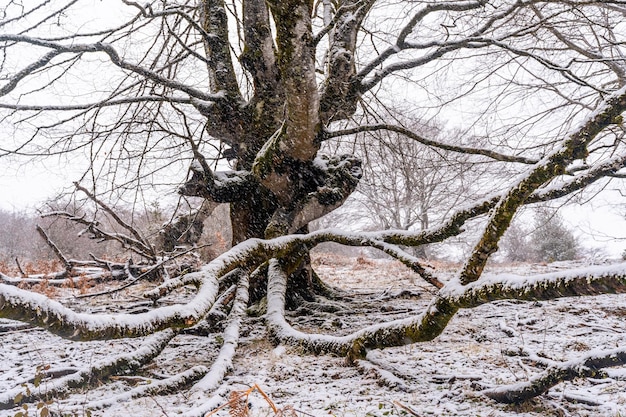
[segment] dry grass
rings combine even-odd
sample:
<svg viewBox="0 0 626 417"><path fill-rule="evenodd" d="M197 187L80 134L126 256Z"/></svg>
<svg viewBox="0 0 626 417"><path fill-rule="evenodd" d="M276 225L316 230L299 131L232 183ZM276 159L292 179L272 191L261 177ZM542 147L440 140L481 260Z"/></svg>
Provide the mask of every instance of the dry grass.
<svg viewBox="0 0 626 417"><path fill-rule="evenodd" d="M45 275L54 273L64 269L59 260L38 260L36 261L28 261L24 263L20 263L19 268L17 263L10 264L6 261L0 262L0 273L12 276L18 276L22 275L22 272L27 275L34 275L41 274ZM19 270L21 266L22 271Z"/></svg>
<svg viewBox="0 0 626 417"><path fill-rule="evenodd" d="M325 266L334 267L352 265L354 262L354 258L342 255L338 255L333 253L325 252L313 252L311 255L312 266Z"/></svg>
<svg viewBox="0 0 626 417"><path fill-rule="evenodd" d="M214 415L222 409L228 409L229 416L234 417L250 417L250 412L248 399L251 394L256 391L260 394L273 411L273 417L298 417L294 408L288 405L281 409L278 409L274 403L266 393L256 384L246 390L236 391L232 391L229 397L229 401L204 416L207 417Z"/></svg>

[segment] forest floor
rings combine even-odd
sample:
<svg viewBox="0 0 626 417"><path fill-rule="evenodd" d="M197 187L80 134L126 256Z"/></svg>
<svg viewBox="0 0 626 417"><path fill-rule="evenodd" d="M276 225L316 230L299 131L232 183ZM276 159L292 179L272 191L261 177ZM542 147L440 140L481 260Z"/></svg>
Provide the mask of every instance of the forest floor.
<svg viewBox="0 0 626 417"><path fill-rule="evenodd" d="M536 302L501 301L459 312L441 336L431 342L373 352L372 358L392 373L348 365L343 358L302 354L295 347L273 346L267 341L262 318L249 317L244 323L233 371L227 376L215 404L228 402L228 392L247 389L255 384L280 408L294 410L297 416L487 416L626 416L626 370L612 368L607 379L577 380L560 384L541 397L518 406L498 404L480 394L480 389L523 381L543 370L536 364L512 353L524 350L555 361L572 360L594 349L610 349L624 344L626 332L626 295L605 295L595 297ZM312 303L287 317L298 330L343 334L365 325L418 314L432 298L432 290L400 264L392 261L319 254L313 259L316 270L327 283L353 293L351 298L336 304L334 312L319 312ZM187 391L165 396L151 396L118 403L105 410L91 410L87 404L180 371L197 364L209 365L217 353L219 338L178 335L140 377L118 377L64 399L54 399L48 409L55 414L83 416L175 416L188 410L191 404L203 400ZM70 342L36 329L12 329L13 322L0 319L0 392L14 388L43 369L80 368L121 350L132 350L141 344L136 340L120 340L108 342ZM123 306L137 301L141 287L123 293L81 301L76 308L94 312L125 310ZM497 266L495 272L525 274L553 271L577 265L568 262L539 266L515 265ZM273 416L267 401L259 391L253 391L248 398L252 416ZM443 278L453 275L454 266L435 265ZM65 289L54 296L61 301L70 302L73 290ZM0 411L0 416L15 416L19 409ZM230 411L225 408L213 415L226 417ZM37 389L46 390L45 379Z"/></svg>

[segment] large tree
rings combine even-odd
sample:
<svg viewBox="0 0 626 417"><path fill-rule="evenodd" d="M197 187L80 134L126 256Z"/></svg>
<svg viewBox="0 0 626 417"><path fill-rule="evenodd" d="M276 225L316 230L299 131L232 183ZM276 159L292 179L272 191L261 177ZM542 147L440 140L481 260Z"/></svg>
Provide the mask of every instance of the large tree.
<svg viewBox="0 0 626 417"><path fill-rule="evenodd" d="M192 379L209 372L200 386L208 390L224 374L223 360L229 360L245 304L267 298L267 326L276 341L302 345L306 350L346 355L354 361L366 356L368 350L430 340L440 334L458 310L505 298L532 300L626 291L626 269L577 271L557 276L539 276L521 283L509 278L481 280L482 272L517 210L527 204L562 197L610 177L619 177L626 160L622 114L626 109L624 38L618 28L626 13L623 1L465 0L461 1L291 0L217 0L159 1L145 6L135 2L80 2L76 0L25 5L12 1L2 6L0 107L4 132L0 156L76 165L76 189L112 218L121 232L110 232L76 213L58 212L54 214L82 224L97 238L119 241L156 267L164 264L163 254L127 220L119 218L106 198L135 203L178 182L181 195L230 205L234 249L197 271L167 280L145 296L155 300L184 285L196 284L197 295L185 305L159 307L149 313L92 318L10 285L20 280L4 276L0 289L0 317L26 321L73 340L136 337L163 331L152 343L156 353L177 334L172 329L195 326L220 302L231 306L221 359L212 370L198 370ZM359 160L351 155L322 155L321 145L359 133L383 130L403 135L430 149L465 154L476 164L499 164L498 171L510 174L493 195L453 208L448 216L420 233L395 230L352 235L330 230L307 234L307 224L339 207L354 190L362 174ZM284 307L329 292L310 270L307 251L323 241L378 248L403 261L439 291L423 314L338 337L302 334L290 328L284 318ZM485 226L456 278L446 284L399 247L424 245L461 234L466 221L481 217ZM378 115L399 104L411 109L406 117L452 124L466 138L430 138ZM141 277L130 262L114 269L134 282ZM86 265L63 259L69 275ZM121 367L112 363L93 372L105 376ZM200 226L188 215L179 217L190 230ZM474 183L494 186L492 174ZM195 212L206 217L206 205Z"/></svg>

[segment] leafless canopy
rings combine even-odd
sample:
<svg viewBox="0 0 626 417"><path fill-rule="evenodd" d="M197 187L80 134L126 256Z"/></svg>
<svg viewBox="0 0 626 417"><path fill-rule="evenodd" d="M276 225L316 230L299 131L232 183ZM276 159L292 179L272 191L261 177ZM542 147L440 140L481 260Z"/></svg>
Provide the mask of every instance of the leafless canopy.
<svg viewBox="0 0 626 417"><path fill-rule="evenodd" d="M0 122L3 129L0 154L6 161L37 160L68 171L78 190L112 216L115 210L104 200L134 201L180 195L230 205L234 248L194 273L173 276L145 295L154 301L189 283L198 287L193 299L184 305L157 307L143 314L91 317L14 286L19 279L0 275L0 317L28 322L73 340L137 337L159 332L137 356L138 364L151 360L183 328L195 326L218 308L227 309L228 319L220 359L210 367L193 368L163 386L179 386L203 379L195 387L210 391L218 386L231 361L246 305L267 299L266 324L276 342L296 344L311 352L332 352L360 361L372 349L430 340L438 336L458 310L505 298L528 300L626 292L626 267L536 277L523 283L481 279L483 270L517 211L528 204L559 198L621 176L626 160L623 113L626 109L626 1L457 0L443 1L309 0L161 0L145 5L131 1L71 1L5 2L0 9ZM362 176L361 161L353 155L324 154L338 142L349 143L355 135L371 135L387 131L385 146L394 147L392 138L400 136L445 159L454 154L479 174L473 180L484 192L446 200L446 216L422 223L423 230L389 230L365 233L330 231L308 232L307 224L340 207L353 192ZM380 249L419 273L437 292L429 307L419 316L337 337L302 333L291 328L284 316L285 308L330 292L309 269L308 250L326 241ZM484 227L455 279L446 282L400 247L417 247L461 235L468 220L482 218ZM154 266L163 263L163 254L130 223L115 220L124 233L115 236L68 212L61 216L83 223L96 237L120 240ZM93 369L101 377L128 370L119 358ZM430 124L451 126L436 133L416 126ZM69 274L79 264L63 259ZM139 279L126 267L127 284ZM459 177L441 174L451 185ZM390 117L402 107L405 117Z"/></svg>

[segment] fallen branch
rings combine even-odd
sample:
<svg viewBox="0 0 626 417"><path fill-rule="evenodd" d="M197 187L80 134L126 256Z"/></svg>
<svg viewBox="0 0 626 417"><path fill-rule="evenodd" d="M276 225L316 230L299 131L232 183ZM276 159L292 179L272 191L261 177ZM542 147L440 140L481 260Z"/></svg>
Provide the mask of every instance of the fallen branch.
<svg viewBox="0 0 626 417"><path fill-rule="evenodd" d="M551 366L543 372L527 381L481 391L486 396L502 403L519 403L546 393L551 388L564 381L570 381L578 377L595 378L607 378L608 376L602 369L626 364L626 348L601 351L593 351L577 359L560 364Z"/></svg>
<svg viewBox="0 0 626 417"><path fill-rule="evenodd" d="M164 267L170 261L188 254L193 251L199 248L193 248L180 253L162 260L146 269L146 270L136 277L133 277L129 267L124 269L128 269L127 274L127 281L122 284L121 286L103 291L94 293L80 295L76 298L87 298L100 296L113 294L130 287L144 278L150 276L154 272ZM191 273L196 271L187 271Z"/></svg>
<svg viewBox="0 0 626 417"><path fill-rule="evenodd" d="M110 280L119 280L127 278L122 270L104 271L99 268L81 268L73 267L72 272L73 276L69 276L68 271L62 271L50 274L39 274L22 277L12 277L0 273L0 282L7 285L35 285L45 283L46 285L58 287L75 287L80 285L82 281L103 282Z"/></svg>
<svg viewBox="0 0 626 417"><path fill-rule="evenodd" d="M360 372L366 375L373 375L378 380L381 385L385 386L405 392L412 392L411 388L407 386L403 380L395 375L391 372L367 360L355 360L354 364Z"/></svg>

